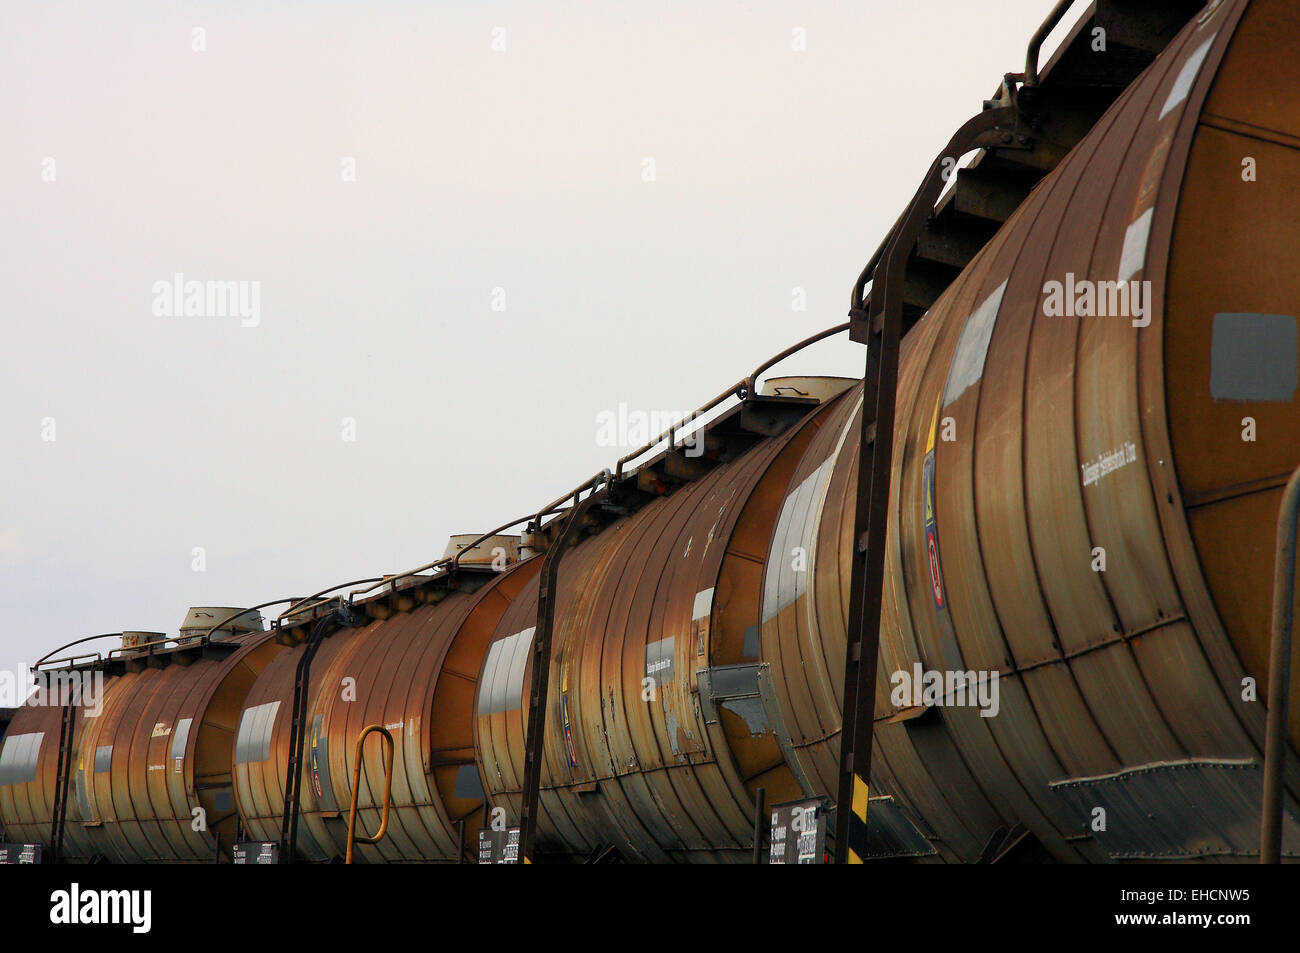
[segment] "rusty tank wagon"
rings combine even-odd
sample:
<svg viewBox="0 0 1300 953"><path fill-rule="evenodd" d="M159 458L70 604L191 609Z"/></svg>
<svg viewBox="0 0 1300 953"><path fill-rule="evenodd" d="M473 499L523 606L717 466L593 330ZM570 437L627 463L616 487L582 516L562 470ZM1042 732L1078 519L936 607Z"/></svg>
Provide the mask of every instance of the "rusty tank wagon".
<svg viewBox="0 0 1300 953"><path fill-rule="evenodd" d="M870 379L766 378L771 361L701 408L713 416L681 425L526 519L453 542L444 558L403 574L356 581L289 604L265 629L254 608L192 613L178 637L131 634L112 652L41 660L37 673L99 673L98 708L30 704L12 713L0 750L0 815L6 839L36 843L64 861L213 862L247 841L277 844L280 861L470 862L479 830L519 827L527 860L750 863L770 805L814 799L840 806L836 825L857 860L967 863L1006 860L1074 862L1258 860L1261 798L1274 797L1278 853L1300 856L1300 699L1293 690L1285 727L1268 687L1300 683L1300 663L1271 649L1275 540L1284 490L1300 462L1297 317L1300 313L1300 10L1285 0L1141 4L1097 1L1041 67L1037 49L1069 3L1035 35L1025 72L1004 78L977 136L935 161L950 172L921 190L855 288L854 321L826 331L870 338L897 317L897 365L886 415ZM846 705L872 756L845 800ZM875 581L879 626L854 607ZM875 497L862 492L865 460L872 461ZM877 573L857 568L869 543ZM1267 795L1270 763L1281 794Z"/></svg>

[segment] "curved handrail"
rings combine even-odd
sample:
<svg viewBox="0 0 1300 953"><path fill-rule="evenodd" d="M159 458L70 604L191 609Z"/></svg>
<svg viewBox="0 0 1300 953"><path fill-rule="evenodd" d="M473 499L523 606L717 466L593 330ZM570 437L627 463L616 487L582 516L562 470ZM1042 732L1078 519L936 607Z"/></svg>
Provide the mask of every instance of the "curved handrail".
<svg viewBox="0 0 1300 953"><path fill-rule="evenodd" d="M753 396L758 376L776 364L806 347L848 329L847 323L824 330L782 351L762 364L751 373L643 446L619 459L612 471L606 468L535 512L510 521L482 535L450 557L445 556L402 573L361 579L330 586L306 597L289 597L271 600L235 612L209 627L198 639L201 645L209 644L213 633L244 614L284 603L290 604L272 623L276 624L325 604L337 597L323 598L326 594L346 587L370 584L368 588L348 592L349 601L389 582L396 589L397 580L438 569L453 573L459 570L461 556L488 538L527 521L540 525L542 518L559 513L571 499L575 506L584 491L593 492L622 478L625 465L667 440L675 447L677 431L733 396L743 400ZM31 666L32 672L49 661L54 654L76 645L102 638L122 637L122 632L102 634L72 641L56 648ZM888 238L873 257L863 275L867 275L884 251ZM95 659L103 658L102 653L92 653ZM89 654L70 658L93 657Z"/></svg>
<svg viewBox="0 0 1300 953"><path fill-rule="evenodd" d="M486 540L526 521L533 519L533 515L526 515L488 531L460 550L449 560L451 572L459 568L459 558L466 550L471 550Z"/></svg>
<svg viewBox="0 0 1300 953"><path fill-rule="evenodd" d="M319 598L332 591L346 587L385 580L390 577L369 577L331 586L309 596L295 599L291 605L276 618L283 619L288 616L325 604L335 598L323 599L309 607L304 607L304 603Z"/></svg>
<svg viewBox="0 0 1300 953"><path fill-rule="evenodd" d="M759 375L784 359L813 344L850 329L850 322L845 322L811 336L788 348L759 366L750 374L745 383L747 392L752 395Z"/></svg>
<svg viewBox="0 0 1300 953"><path fill-rule="evenodd" d="M395 743L390 731L381 724L372 724L362 730L356 743L351 802L348 822L345 864L352 864L354 843L375 844L385 836L389 820L392 777L395 759ZM360 776L364 743L367 736L375 731L381 733L387 744L387 755L385 769L385 786L380 828L373 836L363 835L358 836L355 832L358 803Z"/></svg>
<svg viewBox="0 0 1300 953"><path fill-rule="evenodd" d="M180 636L166 636L166 637L145 642L130 646L120 646L110 650L105 657L110 660L122 653L138 653L148 648L149 654L153 654L152 650L156 647L180 642Z"/></svg>
<svg viewBox="0 0 1300 953"><path fill-rule="evenodd" d="M657 446L668 437L670 449L676 446L675 432L680 428L695 421L702 415L733 396L738 397L743 400L749 395L746 389L746 380L737 382L691 414L676 423L641 447L624 456L617 461L615 472L616 478L621 478L624 464L638 457Z"/></svg>
<svg viewBox="0 0 1300 953"><path fill-rule="evenodd" d="M103 638L121 637L124 632L105 633L71 641L52 650L40 659L33 663L29 670L34 672L45 662L51 660L51 656L73 646ZM79 656L72 656L68 658L88 657L92 654L97 657L101 657L99 652ZM52 661L64 661L69 660L60 658Z"/></svg>
<svg viewBox="0 0 1300 953"><path fill-rule="evenodd" d="M210 627L199 637L202 644L208 644L211 640L212 633L242 615L271 606L294 601L296 597L288 597L279 599L271 600L247 608L241 609Z"/></svg>
<svg viewBox="0 0 1300 953"><path fill-rule="evenodd" d="M102 661L104 657L100 652L87 652L89 653L76 654L48 660L52 663L67 663L69 668L87 662L93 663ZM52 670L50 669L40 669L33 665L29 670L33 675Z"/></svg>
<svg viewBox="0 0 1300 953"><path fill-rule="evenodd" d="M1039 68L1038 63L1039 55L1042 45L1077 0L1060 0L1032 37L1028 46L1024 79L1024 85L1032 87L1039 84Z"/></svg>

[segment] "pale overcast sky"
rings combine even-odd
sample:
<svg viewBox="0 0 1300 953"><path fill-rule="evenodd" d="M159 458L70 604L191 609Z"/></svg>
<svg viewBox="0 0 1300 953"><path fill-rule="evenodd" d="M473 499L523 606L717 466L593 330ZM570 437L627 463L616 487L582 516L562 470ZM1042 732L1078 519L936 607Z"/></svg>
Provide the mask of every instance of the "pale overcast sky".
<svg viewBox="0 0 1300 953"><path fill-rule="evenodd" d="M248 605L437 559L451 533L482 531L545 503L629 449L596 445L601 411L687 412L793 341L844 320L851 282L952 132L992 94L1003 72L1023 70L1024 48L1052 0L567 3L5 2L0 8L0 196L0 305L5 319L0 407L0 671L16 672L60 643L104 631L175 630L189 605ZM258 282L258 314L161 315L154 283L184 279ZM863 353L843 338L788 361L782 371L860 375ZM794 288L805 290L806 311L792 308Z"/></svg>

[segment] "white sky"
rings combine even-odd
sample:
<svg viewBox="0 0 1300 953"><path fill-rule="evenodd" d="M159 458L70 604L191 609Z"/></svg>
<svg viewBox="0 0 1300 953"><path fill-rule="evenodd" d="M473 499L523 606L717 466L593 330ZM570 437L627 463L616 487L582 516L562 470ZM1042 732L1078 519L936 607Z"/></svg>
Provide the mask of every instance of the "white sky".
<svg viewBox="0 0 1300 953"><path fill-rule="evenodd" d="M795 340L844 320L851 283L939 149L1007 73L1023 69L1024 47L1052 0L573 3L70 3L6 1L0 8L0 312L4 317L0 415L0 671L19 672L46 651L81 636L125 629L175 631L189 605L247 605L420 564L441 556L449 533L480 532L546 502L631 449L596 446L597 414L618 409L688 412ZM242 328L239 317L155 317L152 286L179 271L189 279L260 281L260 324ZM842 338L787 362L779 371L860 375L861 350ZM355 157L357 182L342 182L343 157ZM806 288L807 311L791 310L793 288ZM793 29L806 30L806 52L791 50ZM343 417L356 419L356 440L341 439ZM192 50L194 27L205 29L206 53ZM206 550L206 571L192 571L194 547ZM505 289L505 312L490 309L496 287ZM505 52L492 51L495 27L505 29ZM642 181L644 158L654 159L656 181ZM42 181L45 158L54 158L55 182ZM54 418L55 441L41 439L45 418Z"/></svg>

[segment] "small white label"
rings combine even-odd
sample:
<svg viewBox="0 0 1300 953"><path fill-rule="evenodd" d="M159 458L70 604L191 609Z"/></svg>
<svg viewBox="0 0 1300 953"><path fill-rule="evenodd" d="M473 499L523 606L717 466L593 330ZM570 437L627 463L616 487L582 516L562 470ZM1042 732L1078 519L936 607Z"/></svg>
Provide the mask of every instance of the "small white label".
<svg viewBox="0 0 1300 953"><path fill-rule="evenodd" d="M708 616L711 612L715 588L699 591L695 596L692 620L697 620Z"/></svg>

